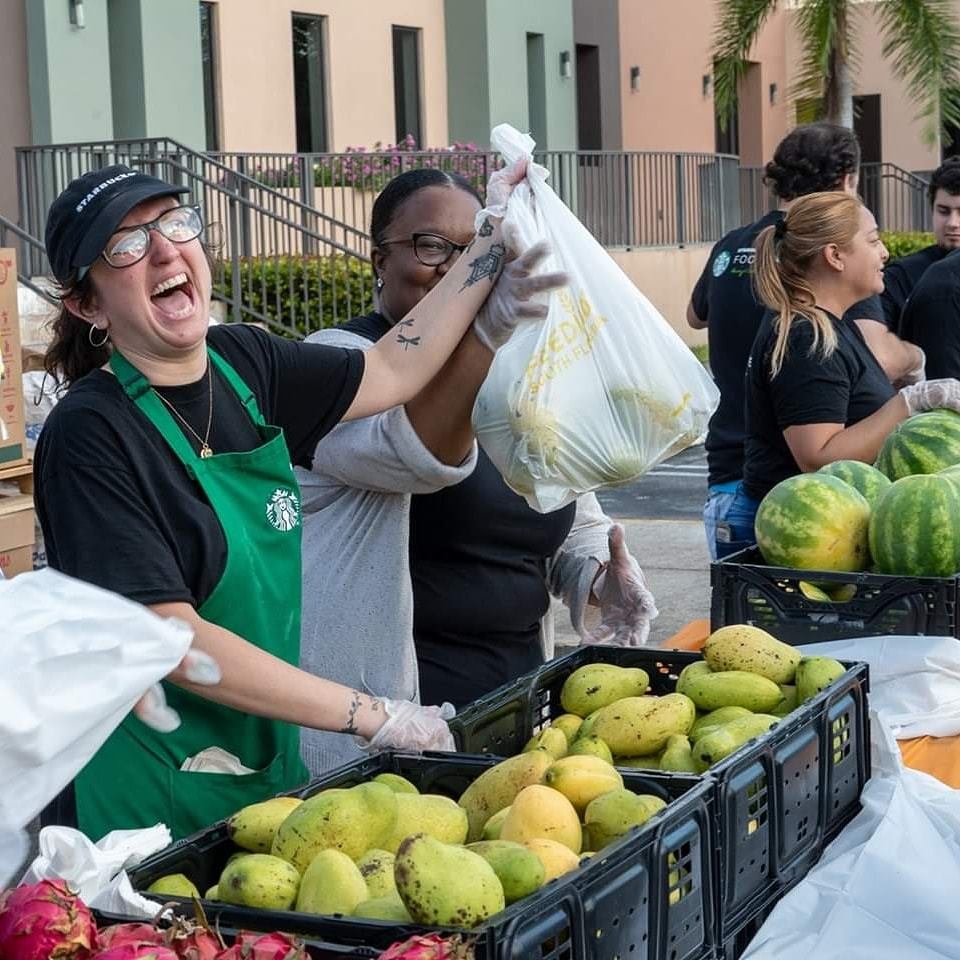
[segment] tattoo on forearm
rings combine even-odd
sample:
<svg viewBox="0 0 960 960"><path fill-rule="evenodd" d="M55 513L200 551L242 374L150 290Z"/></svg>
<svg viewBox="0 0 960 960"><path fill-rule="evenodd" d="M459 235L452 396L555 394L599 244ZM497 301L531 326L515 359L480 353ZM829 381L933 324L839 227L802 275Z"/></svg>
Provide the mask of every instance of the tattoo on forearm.
<svg viewBox="0 0 960 960"><path fill-rule="evenodd" d="M356 720L360 705L360 695L358 691L352 690L352 699L349 707L346 725L339 731L340 733L357 735L358 731L356 724Z"/></svg>
<svg viewBox="0 0 960 960"><path fill-rule="evenodd" d="M410 347L416 347L420 346L421 340L421 336L408 337L401 333L397 334L396 342L402 345L405 351Z"/></svg>
<svg viewBox="0 0 960 960"><path fill-rule="evenodd" d="M506 251L505 246L501 243L494 243L486 253L468 263L471 270L460 291L475 284L486 277L493 283L500 270Z"/></svg>
<svg viewBox="0 0 960 960"><path fill-rule="evenodd" d="M481 238L490 236L493 232L494 228L488 216L481 225L478 231L478 234Z"/></svg>

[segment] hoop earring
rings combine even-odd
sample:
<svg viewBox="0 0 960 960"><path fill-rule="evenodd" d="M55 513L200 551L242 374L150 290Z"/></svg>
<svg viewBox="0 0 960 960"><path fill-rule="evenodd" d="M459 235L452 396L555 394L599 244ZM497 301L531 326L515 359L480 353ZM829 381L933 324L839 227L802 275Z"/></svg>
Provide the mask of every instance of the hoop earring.
<svg viewBox="0 0 960 960"><path fill-rule="evenodd" d="M109 332L106 328L103 332L103 338L98 342L94 342L94 331L98 329L94 324L90 324L88 331L88 340L91 346L95 349L103 348L110 338Z"/></svg>
<svg viewBox="0 0 960 960"><path fill-rule="evenodd" d="M379 293L384 287L384 281L382 276L377 276L376 281L376 288Z"/></svg>

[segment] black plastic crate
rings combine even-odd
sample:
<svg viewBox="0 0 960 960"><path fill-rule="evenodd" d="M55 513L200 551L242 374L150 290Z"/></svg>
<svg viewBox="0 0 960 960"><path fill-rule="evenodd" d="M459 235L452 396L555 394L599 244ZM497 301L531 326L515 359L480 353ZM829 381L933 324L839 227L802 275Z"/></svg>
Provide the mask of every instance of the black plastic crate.
<svg viewBox="0 0 960 960"><path fill-rule="evenodd" d="M870 774L870 744L867 700L868 665L847 663L848 672L826 690L783 719L776 727L710 769L703 777L714 784L718 857L717 872L717 943L722 942L790 888L819 859L824 847L860 810L859 796ZM600 661L646 669L654 695L673 692L682 667L701 658L699 653L651 649L586 646L550 663L466 708L451 724L459 749L470 752L489 752L507 756L519 752L530 737L563 711L559 690L572 671L585 664Z"/></svg>
<svg viewBox="0 0 960 960"><path fill-rule="evenodd" d="M711 565L711 629L738 623L755 625L792 645L876 635L930 635L959 637L957 612L960 593L957 577L911 577L863 572L805 571L765 565L759 548L752 546ZM856 594L848 601L828 602L808 599L800 590L800 581L836 586L849 585L855 587Z"/></svg>
<svg viewBox="0 0 960 960"><path fill-rule="evenodd" d="M709 783L682 774L631 772L623 775L627 788L659 795L670 804L644 825L584 862L581 867L547 884L541 891L514 904L471 931L478 960L615 960L697 960L715 949L713 916L716 839L712 826L713 792ZM204 900L208 919L234 928L287 931L345 947L364 946L382 950L391 943L434 928L344 917L255 910ZM495 757L446 754L410 755L383 753L340 768L294 793L305 797L334 786L352 786L383 772L396 772L410 779L424 792L442 793L455 798L481 773L498 762ZM215 883L233 847L223 821L157 853L129 872L134 888L144 891L154 879L169 873L184 872L202 890ZM190 913L189 901L182 901L185 912ZM438 928L443 933L459 932L449 928Z"/></svg>

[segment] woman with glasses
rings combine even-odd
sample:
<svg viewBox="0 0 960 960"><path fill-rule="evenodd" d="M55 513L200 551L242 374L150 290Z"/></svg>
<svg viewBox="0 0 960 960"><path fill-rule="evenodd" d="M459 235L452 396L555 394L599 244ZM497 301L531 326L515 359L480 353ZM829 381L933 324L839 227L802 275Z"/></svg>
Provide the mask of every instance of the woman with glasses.
<svg viewBox="0 0 960 960"><path fill-rule="evenodd" d="M70 184L50 208L46 233L47 258L62 289L63 306L46 359L47 370L70 387L46 422L36 450L36 500L51 566L191 624L196 647L220 664L220 683L204 687L177 670L166 685L168 702L183 720L177 731L161 734L130 715L56 804L49 822L75 823L95 840L111 829L145 827L162 820L177 838L307 779L300 757L298 725L350 734L372 745L412 749L453 747L442 710L347 688L299 670L301 563L300 493L291 464L307 465L319 439L340 421L367 417L410 400L441 370L497 280L506 254L497 218L486 217L470 258L464 258L419 304L415 315L399 318L405 338L389 337L367 352L288 341L241 324L210 326L211 272L200 238L204 224L197 208L178 203L184 189L119 165L84 175ZM512 188L511 175L501 174L490 188L505 198Z"/></svg>
<svg viewBox="0 0 960 960"><path fill-rule="evenodd" d="M549 608L551 590L566 599L579 629L594 579L608 558L608 521L593 496L549 516L536 513L508 488L474 440L470 419L474 400L495 352L521 320L544 317L547 307L533 298L566 283L564 274L536 273L548 250L540 244L507 265L491 297L443 370L416 398L379 415L339 425L318 443L310 470L297 470L304 497L304 575L301 667L343 683L405 699L416 698L424 676L419 634L414 625L444 623L448 640L440 650L428 635L430 663L447 700L464 703L543 662L540 625ZM471 183L457 174L421 168L394 177L377 198L372 211L371 241L378 309L340 327L311 335L308 340L370 352L385 340L408 336L403 317L416 316L432 290L475 257L467 250L482 203ZM305 761L313 774L357 756L356 748L342 739L311 729L302 738ZM609 578L611 591L627 581L646 592L638 569L618 540L620 564ZM417 577L420 562L432 562L443 578ZM643 629L640 601L626 605L640 635ZM429 514L411 517L411 501L433 504ZM413 556L413 585L407 550L419 544Z"/></svg>

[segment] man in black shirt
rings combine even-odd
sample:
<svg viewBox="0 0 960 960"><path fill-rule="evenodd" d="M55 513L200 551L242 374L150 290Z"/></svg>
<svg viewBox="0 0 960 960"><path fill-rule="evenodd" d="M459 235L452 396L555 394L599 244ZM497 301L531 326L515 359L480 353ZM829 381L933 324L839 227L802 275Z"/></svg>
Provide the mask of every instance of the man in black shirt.
<svg viewBox="0 0 960 960"><path fill-rule="evenodd" d="M927 357L926 367L929 378L960 378L960 250L954 250L927 268L918 282L906 304L901 320L902 335L923 350Z"/></svg>
<svg viewBox="0 0 960 960"><path fill-rule="evenodd" d="M781 200L781 209L769 213L756 222L730 232L715 245L695 287L687 311L687 322L695 329L709 328L710 367L721 394L719 406L711 419L706 443L709 491L704 513L707 539L712 559L727 554L731 536L725 518L743 474L745 429L744 420L745 394L744 375L750 350L765 312L753 290L754 243L762 228L780 222L793 200L816 191L842 190L856 195L860 150L853 132L842 126L824 122L798 126L781 141L765 171L765 181ZM854 306L847 316L857 321L865 340L892 381L917 373L923 362L918 350L902 343L885 325L879 299L872 298Z"/></svg>

